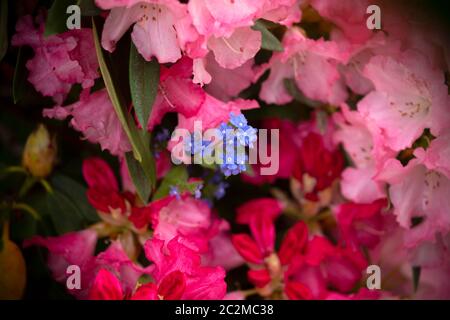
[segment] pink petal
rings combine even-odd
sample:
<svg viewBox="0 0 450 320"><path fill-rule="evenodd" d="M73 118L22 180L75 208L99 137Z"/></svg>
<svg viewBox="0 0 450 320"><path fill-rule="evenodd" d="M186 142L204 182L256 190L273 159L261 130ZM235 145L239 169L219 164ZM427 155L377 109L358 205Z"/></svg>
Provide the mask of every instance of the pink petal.
<svg viewBox="0 0 450 320"><path fill-rule="evenodd" d="M237 28L230 37L211 37L208 42L208 46L213 52L216 60L221 67L228 69L233 69L241 66L250 59L254 57L261 47L261 32L253 30L249 28Z"/></svg>
<svg viewBox="0 0 450 320"><path fill-rule="evenodd" d="M98 273L90 290L89 297L90 300L122 300L124 297L122 290L121 285L118 279L111 273L105 269L101 269Z"/></svg>

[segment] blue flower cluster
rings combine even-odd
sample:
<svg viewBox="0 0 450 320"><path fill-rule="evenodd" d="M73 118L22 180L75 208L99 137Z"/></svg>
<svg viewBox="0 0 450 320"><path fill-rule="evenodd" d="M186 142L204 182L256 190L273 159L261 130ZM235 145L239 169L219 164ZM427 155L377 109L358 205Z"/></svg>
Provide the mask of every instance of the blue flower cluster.
<svg viewBox="0 0 450 320"><path fill-rule="evenodd" d="M224 146L223 155L223 164L219 167L225 176L236 175L246 170L247 168L248 157L246 153L245 147L253 148L257 138L257 130L249 125L244 115L242 114L235 115L231 112L229 124L223 123L219 126L219 129L222 134L223 146Z"/></svg>
<svg viewBox="0 0 450 320"><path fill-rule="evenodd" d="M222 163L220 166L222 173L226 176L236 175L247 170L248 154L247 156L245 147L253 148L257 138L257 130L249 125L244 115L242 114L235 115L234 113L230 113L230 119L229 123L223 123L216 129L220 130L223 149L221 154L222 158ZM186 142L185 149L186 153L190 155L195 155L199 153L203 156L203 153L212 141L202 140L201 134L194 134L189 141Z"/></svg>

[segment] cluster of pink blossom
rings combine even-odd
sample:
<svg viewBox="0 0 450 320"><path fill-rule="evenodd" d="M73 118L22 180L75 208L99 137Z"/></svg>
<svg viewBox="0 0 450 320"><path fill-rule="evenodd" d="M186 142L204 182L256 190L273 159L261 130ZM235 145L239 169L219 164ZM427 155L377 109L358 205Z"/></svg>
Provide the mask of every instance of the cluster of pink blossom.
<svg viewBox="0 0 450 320"><path fill-rule="evenodd" d="M250 295L274 299L319 299L450 298L450 100L449 91L450 53L443 27L424 10L404 2L378 1L382 14L382 30L371 30L366 26L368 0L188 0L95 0L96 5L103 10L104 23L101 38L102 49L112 52L131 27L131 42L146 61L157 60L160 65L160 79L147 130L154 131L160 127L167 113L176 113L176 127L194 131L194 121L202 121L204 131L230 121L230 115L260 108L254 112L287 108L307 116L306 120L296 121L272 115L259 122L259 128L279 129L279 155L280 169L276 175L259 175L260 163L237 178L240 183L270 191L265 196L247 200L235 209L236 215L222 215L215 208L216 200L205 199L186 188L173 191L144 204L138 198L124 160L125 154L133 149L116 114L106 89L94 90L94 81L100 77L92 30L85 28L47 37L43 36L45 19L26 16L19 20L13 42L15 46L30 45L35 55L28 63L29 80L42 95L52 97L57 105L44 111L44 117L60 119L71 117L70 124L90 142L98 144L121 161L122 189L112 169L100 158L85 159L82 172L88 187L87 198L102 220L85 230L48 238L31 238L25 245L39 245L49 249L48 264L56 280L65 283L67 265L78 265L82 272L82 289L69 290L79 298L107 299L242 299ZM261 63L256 55L263 51L263 33L255 27L262 20L279 40L284 50L274 52ZM171 143L158 151L157 178L160 182L172 167L168 156ZM367 267L372 264L380 266L382 282L380 291L366 288ZM83 89L78 102L64 106L65 98L74 84L81 84ZM227 277L234 268L244 268L246 275L242 287ZM211 181L191 175L186 183L218 186ZM253 100L239 94L251 85L259 90ZM96 251L96 243L107 239L105 251ZM415 286L413 269L421 269L419 283Z"/></svg>

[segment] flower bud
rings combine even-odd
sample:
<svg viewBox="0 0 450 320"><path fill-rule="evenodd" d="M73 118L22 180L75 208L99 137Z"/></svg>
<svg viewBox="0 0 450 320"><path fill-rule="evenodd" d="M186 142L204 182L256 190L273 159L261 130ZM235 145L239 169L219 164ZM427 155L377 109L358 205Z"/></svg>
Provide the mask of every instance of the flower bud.
<svg viewBox="0 0 450 320"><path fill-rule="evenodd" d="M22 161L22 165L35 177L40 178L44 178L50 174L52 170L55 161L57 150L55 138L50 136L50 134L44 125L40 124L34 132L30 134L27 140L23 154Z"/></svg>

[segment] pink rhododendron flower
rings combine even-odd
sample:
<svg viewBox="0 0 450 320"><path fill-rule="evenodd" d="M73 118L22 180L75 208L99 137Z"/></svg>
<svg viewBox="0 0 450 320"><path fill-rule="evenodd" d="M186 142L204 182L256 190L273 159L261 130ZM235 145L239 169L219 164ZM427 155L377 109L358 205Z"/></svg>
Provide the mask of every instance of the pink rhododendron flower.
<svg viewBox="0 0 450 320"><path fill-rule="evenodd" d="M239 67L247 61L255 56L261 45L261 33L250 28L258 12L262 5L261 1L241 0L230 2L221 0L213 2L202 0L193 0L188 3L189 12L192 17L193 24L203 39L203 43L200 47L204 50L197 50L199 57L205 56L208 49L214 52L215 59L223 68L232 69Z"/></svg>
<svg viewBox="0 0 450 320"><path fill-rule="evenodd" d="M115 49L116 44L130 26L134 24L133 30L131 34L132 39L138 51L147 61L151 60L153 56L157 58L160 63L176 62L181 56L186 47L187 43L195 41L198 35L192 25L192 21L188 13L186 5L174 0L140 0L142 1L130 0L113 1L107 0L96 0L96 4L101 8L107 10L111 10L105 22L102 38L102 47L111 52Z"/></svg>
<svg viewBox="0 0 450 320"><path fill-rule="evenodd" d="M367 267L367 263L362 254L358 251L346 248L336 247L323 237L316 236L311 239L306 248L305 254L297 256L292 261L285 276L292 281L300 282L310 289L312 297L316 299L325 298L329 293L328 288L330 285L339 292L348 293L362 276L363 270Z"/></svg>
<svg viewBox="0 0 450 320"><path fill-rule="evenodd" d="M432 68L424 56L416 52L408 51L398 60L383 56L377 56L371 59L364 69L364 75L374 83L375 91L366 96L359 104L358 108L362 115L375 123L380 130L387 146L397 151L409 147L423 132L424 128L429 128L432 134L436 135L440 133L448 120L446 115L449 104L447 89L444 84L443 77L438 70Z"/></svg>
<svg viewBox="0 0 450 320"><path fill-rule="evenodd" d="M383 234L383 222L382 211L387 205L387 201L383 199L366 204L346 203L339 205L336 209L336 215L338 224L341 231L342 242L349 246L357 248L362 245L371 248L375 246L379 242L380 238Z"/></svg>
<svg viewBox="0 0 450 320"><path fill-rule="evenodd" d="M36 90L45 96L53 97L56 103L61 104L69 92L73 84L81 84L83 89L91 88L94 84L94 80L99 77L97 61L92 33L91 29L70 30L61 34L44 37L44 24L40 16L37 22L39 27L35 27L32 16L24 16L17 22L16 29L16 33L12 39L13 46L22 46L27 45L32 47L35 54L33 58L27 62L27 68L29 72L28 80L32 83Z"/></svg>
<svg viewBox="0 0 450 320"><path fill-rule="evenodd" d="M155 236L162 240L167 241L179 236L179 241L183 243L190 248L201 251L206 251L208 242L218 231L218 223L212 215L211 210L205 202L186 196L181 199L172 196L158 201L163 203L159 208L152 212L152 224Z"/></svg>
<svg viewBox="0 0 450 320"><path fill-rule="evenodd" d="M83 98L79 101L66 107L57 106L52 109L45 109L43 113L46 117L62 120L69 116L73 117L70 122L73 127L84 135L84 138L93 143L99 143L102 148L110 151L114 155L123 156L126 152L131 151L131 146L116 114L107 92L105 88L91 94Z"/></svg>
<svg viewBox="0 0 450 320"><path fill-rule="evenodd" d="M161 122L165 114L169 112L178 112L178 128L183 128L193 132L194 121L201 121L203 129L214 128L223 122L228 122L230 113L239 114L241 110L253 109L258 107L257 101L239 99L227 102L223 102L204 92L201 87L192 83L192 75L193 69L192 60L188 58L184 58L169 68L162 68L158 93L150 118L148 128L150 130ZM179 95L181 91L184 95Z"/></svg>
<svg viewBox="0 0 450 320"><path fill-rule="evenodd" d="M57 237L50 237L46 238L38 237L32 238L23 243L25 247L33 245L44 246L49 252L47 264L52 271L52 275L57 282L65 283L68 276L67 272L67 267L71 265L75 265L79 267L82 273L81 282L81 289L68 289L70 293L81 299L86 298L89 293L90 289L95 277L97 270L105 268L120 276L123 290L125 293L129 293L134 287L137 280L146 270L134 264L124 252L122 247L119 242L113 242L107 249L94 257L94 252L97 241L97 233L93 230L88 229L78 232L70 233Z"/></svg>
<svg viewBox="0 0 450 320"><path fill-rule="evenodd" d="M390 198L394 206L394 212L401 227L410 229L412 226L412 218L419 217L425 219L421 223L410 230L411 235L416 239L416 243L426 240L432 239L438 232L447 233L450 226L450 216L448 213L450 206L448 195L450 191L450 180L441 172L432 168L429 168L423 164L423 149L418 149L416 153L417 159L413 159L404 167L399 161L394 159L387 161L384 168L377 178L387 182L391 185L389 191Z"/></svg>
<svg viewBox="0 0 450 320"><path fill-rule="evenodd" d="M423 160L426 167L430 169L435 169L440 172L444 174L450 179L450 142L450 130L448 132L438 136L436 139L432 140L429 147L425 154L423 149L417 149L416 152Z"/></svg>
<svg viewBox="0 0 450 320"><path fill-rule="evenodd" d="M221 266L226 270L230 270L239 266L243 264L244 261L237 251L233 245L231 241L230 227L229 223L224 220L222 220L219 227L219 233L212 238L209 242L209 247L207 252L202 255L202 261L205 266L212 266L210 267Z"/></svg>
<svg viewBox="0 0 450 320"><path fill-rule="evenodd" d="M385 197L384 184L373 179L379 169L389 157L394 156L394 152L384 146L378 128L371 122L365 119L356 111L350 111L348 106L344 104L341 108L342 113L336 113L333 118L336 124L339 128L334 135L335 140L342 143L346 151L352 160L354 167L347 167L342 174L341 190L343 194L346 198L358 203L368 203Z"/></svg>
<svg viewBox="0 0 450 320"><path fill-rule="evenodd" d="M295 255L300 254L304 250L308 237L306 225L301 221L288 230L282 243L278 255L274 251L274 225L270 218L266 216L260 217L254 216L251 222L250 227L253 238L245 234L241 234L233 235L232 239L233 243L238 251L251 267L247 274L249 281L259 288L264 288L270 284L272 280L277 281L281 280L283 273L282 267L290 264L293 260ZM309 289L300 283L288 280L285 284L285 294L291 299L308 299L310 295ZM272 289L268 288L269 292Z"/></svg>
<svg viewBox="0 0 450 320"><path fill-rule="evenodd" d="M261 32L253 30L249 28L238 28L232 33L230 37L222 37L218 38L214 37L210 38L208 45L212 51L218 64L224 68L230 69L234 69L241 66L250 59L254 57L259 50L261 45Z"/></svg>
<svg viewBox="0 0 450 320"><path fill-rule="evenodd" d="M338 69L338 63L345 63L349 58L349 52L346 52L346 48L340 47L336 42L326 41L322 39L314 40L307 38L299 29L291 28L284 36L283 40L284 52L274 54L266 68L270 67L271 71L269 77L262 86L260 98L268 103L284 104L293 100L288 94L284 86L284 79L294 79L298 87L307 98L338 105L345 101L347 97L346 91Z"/></svg>
<svg viewBox="0 0 450 320"><path fill-rule="evenodd" d="M56 11L63 9L44 0L10 5L15 31L11 38L13 49L0 45L1 88L13 93L5 97L0 125L2 152L0 179L7 176L6 188L0 188L1 209L7 208L2 236L11 249L14 242L43 247L51 277L76 298L98 300L284 299L289 300L450 299L450 48L445 19L439 19L445 5L413 1L314 0L94 0L100 10L82 5L81 29L63 30ZM0 297L11 298L64 295L49 288L38 287L19 266L11 279L15 288L0 289ZM26 139L22 153L14 125L19 124L30 131L41 114L23 108L44 106L43 117L67 121L85 142L73 144L70 129L43 124ZM100 69L92 28L94 22L101 32L101 55L111 53L116 59ZM117 92L128 121L124 127L108 93ZM143 56L139 70L129 68L128 48ZM79 266L81 287L72 288L69 266ZM100 157L90 143L110 153L107 162ZM373 278L368 264L381 268L381 280ZM138 120L139 107L150 114L145 124ZM127 159L133 148L141 150L142 159ZM34 90L28 94L23 69ZM216 161L212 164L204 158L211 150ZM79 163L84 182L73 171ZM159 64L150 74L145 64ZM265 176L269 164L278 171ZM120 164L118 173L108 163ZM28 62L26 49L34 52ZM369 290L371 282L382 287ZM142 107L138 100L153 102ZM36 12L34 18L21 12ZM61 220L67 232L61 235Z"/></svg>
<svg viewBox="0 0 450 320"><path fill-rule="evenodd" d="M179 242L176 237L164 245L164 241L155 238L145 243L145 252L148 259L154 263L155 267L152 276L159 287L158 291L160 298L164 299L165 295L175 295L171 298L188 300L193 299L221 299L225 296L226 290L226 284L224 280L225 274L224 270L220 267L207 267L201 266L200 255Z"/></svg>
<svg viewBox="0 0 450 320"><path fill-rule="evenodd" d="M211 128L217 128L221 123L225 122L225 123L229 122L230 116L231 113L239 115L242 110L247 110L259 108L257 101L251 100L238 99L225 103L207 94L205 101L197 114L190 117L186 117L181 114L179 116L178 128L186 129L192 133L194 129L194 121L201 121L204 130Z"/></svg>
<svg viewBox="0 0 450 320"><path fill-rule="evenodd" d="M66 270L68 266L75 265L79 267L82 272L86 271L91 267L92 259L94 255L95 248L97 241L97 233L93 230L88 229L78 232L68 233L58 237L51 237L45 238L38 236L24 241L23 246L27 247L35 245L45 247L49 252L47 260L48 266L52 273L53 278L59 282L65 283L67 276ZM82 288L85 288L86 280L87 278L82 277ZM72 290L73 294L77 294L78 290Z"/></svg>
<svg viewBox="0 0 450 320"><path fill-rule="evenodd" d="M319 13L323 17L330 20L341 29L344 33L352 42L359 43L366 41L371 37L372 31L366 27L366 22L367 18L366 11L371 3L367 0L348 0L338 1L316 0L312 0L311 4Z"/></svg>
<svg viewBox="0 0 450 320"><path fill-rule="evenodd" d="M214 59L210 53L205 59L207 63L205 67L212 80L208 84L206 91L217 99L224 101L228 101L237 96L240 92L248 87L252 83L254 78L253 61L250 60L241 66L232 70L222 68Z"/></svg>
<svg viewBox="0 0 450 320"><path fill-rule="evenodd" d="M201 87L194 84L191 79L192 73L192 62L189 58L184 58L170 68L162 67L158 94L149 120L148 129L152 130L154 126L159 124L164 116L168 112L176 112L187 117L193 116L197 114L202 106L206 98L206 94Z"/></svg>

